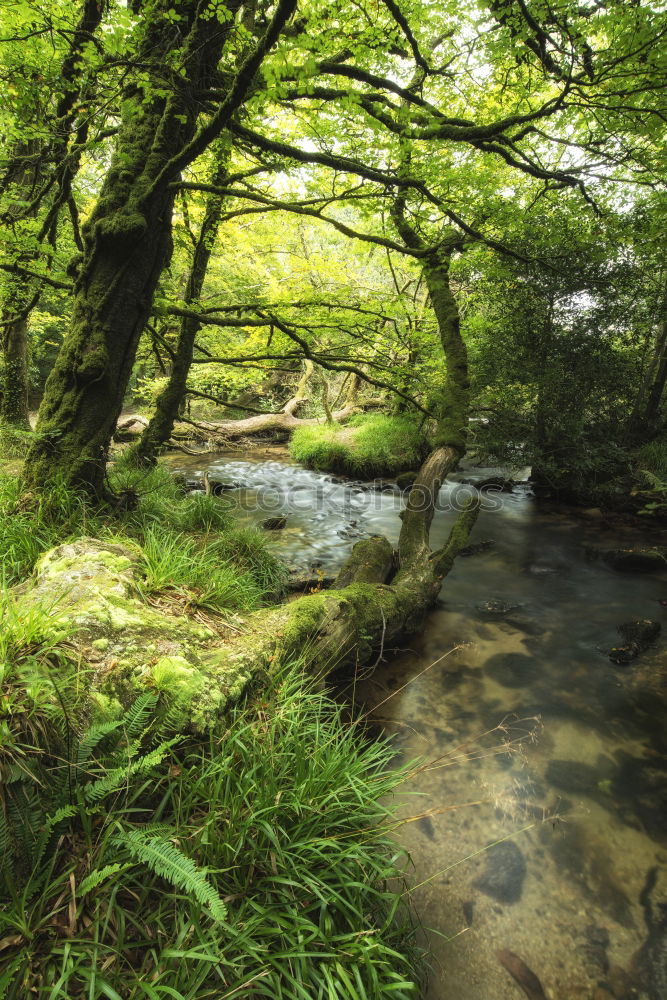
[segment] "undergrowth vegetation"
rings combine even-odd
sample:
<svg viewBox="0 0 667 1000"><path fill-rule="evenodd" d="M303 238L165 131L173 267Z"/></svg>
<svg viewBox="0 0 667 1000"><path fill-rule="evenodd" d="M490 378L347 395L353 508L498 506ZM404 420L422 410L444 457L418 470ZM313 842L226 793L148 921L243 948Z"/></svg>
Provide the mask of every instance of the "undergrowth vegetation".
<svg viewBox="0 0 667 1000"><path fill-rule="evenodd" d="M173 711L154 689L147 690L119 715L100 712L89 673L96 668L82 657L74 629L55 603L22 603L12 585L26 580L44 550L85 535L111 541L134 540L142 549L143 571L140 586L147 598L177 594L182 615L195 605L215 611L255 609L283 589L286 572L256 529L235 528L232 507L217 497L187 494L165 468L140 472L121 460L109 470L110 502L103 508L57 481L33 494L15 477L0 474L0 555L4 568L0 606L0 993L2 1000L37 996L45 1000L219 1000L238 996L300 1000L343 998L405 1000L419 996L423 966L410 913L401 901L406 860L390 836L395 820L385 803L406 772L391 766L395 753L385 741L372 741L305 677L301 664L275 673L268 689L230 710L223 723L199 740L179 733Z"/></svg>
<svg viewBox="0 0 667 1000"><path fill-rule="evenodd" d="M664 517L667 507L667 440L663 436L643 445L636 454L636 477L638 485L634 492L644 501L644 508L639 512L646 515Z"/></svg>
<svg viewBox="0 0 667 1000"><path fill-rule="evenodd" d="M203 1000L240 996L308 1000L350 997L401 1000L418 995L420 960L407 910L399 903L404 862L389 834L393 816L381 802L400 782L404 772L389 767L394 753L385 741L368 741L359 728L344 722L337 706L308 686L299 667L290 669L277 679L262 703L237 707L225 726L204 744L164 738L150 693L140 698L121 719L69 734L58 754L44 752L33 768L1 753L6 802L0 813L1 893L0 926L0 995L9 1000L35 995L53 1000L92 1000L147 997L151 1000Z"/></svg>
<svg viewBox="0 0 667 1000"><path fill-rule="evenodd" d="M178 587L190 592L195 602L219 610L250 610L281 593L287 576L283 563L268 551L261 531L235 527L232 508L224 499L202 494L185 495L179 483L165 467L139 471L121 460L109 471L110 493L117 498L113 505L95 508L85 496L56 481L37 493L26 492L19 478L0 474L0 557L7 586L23 580L32 570L40 554L51 547L80 536L119 540L126 538L137 542L144 549L147 591Z"/></svg>
<svg viewBox="0 0 667 1000"><path fill-rule="evenodd" d="M427 440L420 431L414 419L379 414L355 416L346 425L332 424L298 427L292 435L289 447L291 457L309 468L360 477L390 476L419 467L428 450Z"/></svg>
<svg viewBox="0 0 667 1000"><path fill-rule="evenodd" d="M667 438L658 438L645 444L640 448L637 454L637 463L640 470L648 472L664 482L667 482Z"/></svg>

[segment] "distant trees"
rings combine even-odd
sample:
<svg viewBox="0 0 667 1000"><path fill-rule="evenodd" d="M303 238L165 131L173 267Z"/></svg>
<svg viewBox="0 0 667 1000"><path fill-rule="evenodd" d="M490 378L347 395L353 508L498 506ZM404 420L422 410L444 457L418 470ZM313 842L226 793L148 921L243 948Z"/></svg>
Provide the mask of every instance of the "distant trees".
<svg viewBox="0 0 667 1000"><path fill-rule="evenodd" d="M304 358L336 377L350 375L398 396L402 405L435 420L458 456L464 446L468 394L465 356L471 290L457 287L456 272L477 276L455 262L462 247L497 256L498 292L492 312L504 325L497 343L515 340L514 367L505 377L520 383L519 360L543 370L534 433L548 451L544 415L558 378L552 326L563 286L582 291L587 283L574 273L585 264L561 244L563 211L585 232L596 215L618 212L616 189L629 199L659 183L664 133L667 17L658 5L566 4L488 4L383 0L374 5L288 0L149 0L129 4L86 0L73 18L70 4L56 3L48 12L17 1L0 19L0 67L10 76L26 43L29 67L17 101L0 103L7 136L3 156L5 240L0 250L0 268L6 276L3 320L6 419L25 423L25 337L29 316L45 285L71 291L68 333L47 383L28 469L36 487L56 471L102 496L107 452L143 337L147 338L167 380L143 451L152 460L192 385L192 365L253 366L296 373ZM289 217L373 247L373 268L384 267L390 295L333 299L321 285L293 302L247 275L231 293L216 264L226 225L259 217L277 245ZM667 368L660 334L655 332L634 409L636 426L656 425ZM511 272L536 301L553 303L536 323L502 312L503 275ZM414 306L408 339L394 304L409 290ZM591 363L602 343L590 334L578 339ZM195 235L188 264L173 232ZM181 327L178 339L160 332L166 315ZM67 268L56 252L57 240L72 248ZM187 282L178 288L173 276L187 272ZM485 266L483 284L494 276L494 266ZM395 277L400 269L410 274L403 286ZM43 75L37 64L52 49Z"/></svg>

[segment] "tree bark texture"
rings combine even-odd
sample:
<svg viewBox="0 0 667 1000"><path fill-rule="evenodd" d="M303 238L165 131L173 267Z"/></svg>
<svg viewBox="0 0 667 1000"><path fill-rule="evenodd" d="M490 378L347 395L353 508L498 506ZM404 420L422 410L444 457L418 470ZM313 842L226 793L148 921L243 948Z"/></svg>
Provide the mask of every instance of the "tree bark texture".
<svg viewBox="0 0 667 1000"><path fill-rule="evenodd" d="M126 92L116 149L97 204L83 230L84 247L76 279L71 327L47 383L39 418L39 435L29 453L27 467L32 485L40 486L57 472L96 495L103 495L108 448L121 408L141 334L150 314L159 277L170 258L174 180L218 136L244 99L262 60L295 7L296 0L279 0L273 19L253 53L243 62L229 88L229 95L203 127L197 130L200 104L195 95L213 84L225 42L232 31L240 0L226 0L228 19L222 24L216 16L216 4L190 0L179 5L180 20L175 24L170 16L171 0L159 0L144 23L138 61L151 84L146 88L136 83ZM164 67L171 64L177 52L183 72L164 96Z"/></svg>

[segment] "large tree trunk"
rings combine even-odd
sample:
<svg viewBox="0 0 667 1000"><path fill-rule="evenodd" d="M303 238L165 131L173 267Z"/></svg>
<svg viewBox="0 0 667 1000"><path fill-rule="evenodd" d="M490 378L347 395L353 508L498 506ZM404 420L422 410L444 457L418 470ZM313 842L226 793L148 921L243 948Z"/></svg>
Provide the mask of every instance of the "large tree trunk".
<svg viewBox="0 0 667 1000"><path fill-rule="evenodd" d="M226 0L228 20L216 17L216 4L190 0L179 5L179 21L174 22L171 0L159 0L141 22L142 40L136 59L150 83L147 90L134 84L124 96L122 120L116 150L96 205L83 230L84 250L78 274L70 329L46 386L38 424L39 435L29 453L27 467L31 483L37 487L58 472L95 495L103 495L108 448L121 409L141 333L150 314L158 279L171 254L171 221L175 178L222 130L244 99L264 56L294 9L296 0L280 0L266 34L240 68L228 95L205 128L196 134L200 103L196 95L216 82L215 76L225 40L233 31L240 0ZM164 93L165 66L170 66L176 52L183 71L167 97Z"/></svg>
<svg viewBox="0 0 667 1000"><path fill-rule="evenodd" d="M223 447L232 442L248 437L265 434L274 434L287 436L298 427L322 425L322 418L300 418L296 416L299 407L307 397L297 395L290 399L281 412L260 414L236 420L222 421L189 421L187 431L174 429L167 443L172 446L177 445L183 440L199 441ZM150 424L146 419L138 415L131 415L118 422L116 435L119 440L131 440L134 435L143 434ZM358 405L346 405L340 409L331 412L335 423L340 423L359 413L364 408Z"/></svg>
<svg viewBox="0 0 667 1000"><path fill-rule="evenodd" d="M477 517L477 505L472 505L459 515L445 546L436 553L424 554L396 571L394 554L388 541L380 536L357 543L331 590L306 596L289 603L253 615L245 622L245 632L211 655L210 665L224 676L245 679L246 687L277 667L306 653L309 670L322 677L339 668L352 669L365 664L394 646L401 637L419 630L425 615L435 601L460 549L465 545Z"/></svg>

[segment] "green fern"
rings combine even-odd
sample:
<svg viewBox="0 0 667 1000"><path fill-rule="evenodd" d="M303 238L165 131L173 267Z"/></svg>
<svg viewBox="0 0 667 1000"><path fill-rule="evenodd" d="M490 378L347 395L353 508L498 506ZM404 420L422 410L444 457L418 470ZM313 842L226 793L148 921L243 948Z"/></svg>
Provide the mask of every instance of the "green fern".
<svg viewBox="0 0 667 1000"><path fill-rule="evenodd" d="M108 878L132 867L131 863L124 863L116 862L90 872L88 876L82 880L77 889L78 897L82 897L90 892Z"/></svg>
<svg viewBox="0 0 667 1000"><path fill-rule="evenodd" d="M178 736L161 744L153 750L133 760L132 755L133 744L128 755L128 760L120 766L109 769L104 775L84 787L84 798L89 803L95 803L126 786L130 778L135 775L148 772L161 763L164 758L175 744L181 741L182 737Z"/></svg>
<svg viewBox="0 0 667 1000"><path fill-rule="evenodd" d="M217 922L225 921L227 909L222 899L207 879L205 871L197 866L195 862L182 853L174 844L162 837L148 835L142 830L130 830L118 835L114 838L114 843L124 848L134 857L146 865L156 874L168 881L176 888L191 894L203 905L208 907L211 917Z"/></svg>
<svg viewBox="0 0 667 1000"><path fill-rule="evenodd" d="M76 761L79 766L83 765L90 760L95 749L109 736L123 726L123 720L117 720L115 721L103 723L92 726L79 741L77 749Z"/></svg>
<svg viewBox="0 0 667 1000"><path fill-rule="evenodd" d="M4 804L0 802L0 870L4 870L7 865L8 865L13 843L12 832L5 810Z"/></svg>
<svg viewBox="0 0 667 1000"><path fill-rule="evenodd" d="M155 711L159 697L151 692L147 692L136 699L126 712L123 718L123 725L128 739L133 740L143 735Z"/></svg>
<svg viewBox="0 0 667 1000"><path fill-rule="evenodd" d="M77 807L72 805L66 805L59 808L46 819L44 826L36 840L32 851L31 862L33 869L39 868L51 842L60 835L62 828L68 820L77 815L78 811Z"/></svg>

